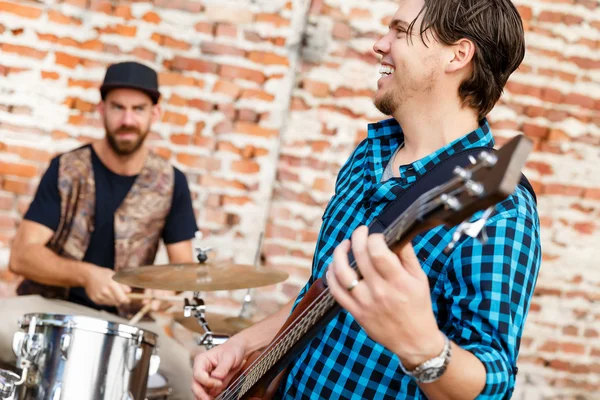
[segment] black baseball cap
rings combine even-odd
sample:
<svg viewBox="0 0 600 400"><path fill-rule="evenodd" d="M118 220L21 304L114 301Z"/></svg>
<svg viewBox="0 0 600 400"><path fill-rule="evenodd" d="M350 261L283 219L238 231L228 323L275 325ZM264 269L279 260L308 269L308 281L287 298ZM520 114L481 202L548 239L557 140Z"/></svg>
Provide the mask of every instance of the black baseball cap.
<svg viewBox="0 0 600 400"><path fill-rule="evenodd" d="M151 68L145 65L135 62L123 62L121 63L113 64L108 67L103 83L100 89L102 100L104 100L108 92L113 89L120 88L126 88L137 89L144 92L150 96L154 104L157 104L160 97L158 85L158 77L156 72Z"/></svg>

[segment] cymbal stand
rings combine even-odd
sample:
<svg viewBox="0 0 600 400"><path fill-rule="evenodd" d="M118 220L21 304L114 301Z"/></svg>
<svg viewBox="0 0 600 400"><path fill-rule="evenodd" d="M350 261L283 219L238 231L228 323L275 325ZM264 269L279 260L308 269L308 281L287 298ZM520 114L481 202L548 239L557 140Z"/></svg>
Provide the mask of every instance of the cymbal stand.
<svg viewBox="0 0 600 400"><path fill-rule="evenodd" d="M245 320L250 320L253 315L253 310L250 309L253 305L253 300L252 296L255 290L256 289L250 288L244 297L241 312L240 310L239 318ZM256 254L255 255L254 266L257 270L259 264L261 251L264 237L264 233L261 231L259 238L259 242Z"/></svg>
<svg viewBox="0 0 600 400"><path fill-rule="evenodd" d="M229 337L225 335L214 334L211 330L205 318L206 307L200 292L193 292L193 298L191 302L186 298L184 301L184 317L188 318L193 315L193 316L197 321L200 326L202 326L204 333L198 341L198 345L204 346L208 350L217 345L223 344Z"/></svg>

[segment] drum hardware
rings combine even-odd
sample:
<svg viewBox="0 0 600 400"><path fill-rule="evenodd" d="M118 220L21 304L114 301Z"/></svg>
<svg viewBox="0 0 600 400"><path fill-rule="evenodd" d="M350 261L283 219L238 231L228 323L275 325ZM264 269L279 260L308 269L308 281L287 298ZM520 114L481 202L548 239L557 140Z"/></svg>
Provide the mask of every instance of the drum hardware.
<svg viewBox="0 0 600 400"><path fill-rule="evenodd" d="M0 371L0 398L13 395L30 400L43 400L65 398L77 398L85 400L131 400L144 398L148 376L157 372L161 360L156 353L156 334L128 325L105 321L97 318L51 314L27 314L18 321L20 329L13 338L13 349L17 357L17 366L22 368L21 378L17 374Z"/></svg>
<svg viewBox="0 0 600 400"><path fill-rule="evenodd" d="M202 335L198 340L198 345L204 346L208 350L225 342L230 337L226 335L216 334L212 332L205 317L206 307L200 292L194 292L192 301L191 302L186 298L184 301L184 317L187 318L193 316L204 331Z"/></svg>

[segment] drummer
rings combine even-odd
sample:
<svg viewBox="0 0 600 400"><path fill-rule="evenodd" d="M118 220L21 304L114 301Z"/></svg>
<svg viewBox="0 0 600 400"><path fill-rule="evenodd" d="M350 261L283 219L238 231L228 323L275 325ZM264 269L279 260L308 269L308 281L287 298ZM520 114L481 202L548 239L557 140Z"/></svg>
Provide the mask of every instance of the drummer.
<svg viewBox="0 0 600 400"><path fill-rule="evenodd" d="M17 290L20 297L2 301L9 306L0 309L0 361L15 365L15 358L11 346L18 318L27 313L54 313L91 316L126 324L142 305L132 303L127 295L133 290L112 280L115 270L153 264L161 238L164 242L170 263L193 262L192 240L197 230L188 184L185 175L147 147L145 142L153 124L161 119L160 95L156 71L137 62L124 62L109 66L100 90L101 100L97 108L105 127L105 137L54 158L41 179L34 198L18 230L11 249L10 270L26 278ZM190 388L192 380L191 357L185 348L166 335L161 327L151 322L141 322L138 327L159 334L160 371L168 380L173 390L172 399L192 399Z"/></svg>

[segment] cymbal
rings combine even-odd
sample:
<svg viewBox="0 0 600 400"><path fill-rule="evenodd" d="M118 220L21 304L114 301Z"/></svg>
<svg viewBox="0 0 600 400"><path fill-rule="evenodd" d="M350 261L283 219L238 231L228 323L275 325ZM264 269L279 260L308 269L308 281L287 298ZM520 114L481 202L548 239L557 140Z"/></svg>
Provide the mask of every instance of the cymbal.
<svg viewBox="0 0 600 400"><path fill-rule="evenodd" d="M281 282L287 279L288 273L271 268L265 269L257 269L253 266L220 262L215 262L163 265L153 265L119 271L113 275L113 280L132 287L150 289L181 291L212 291L246 289L270 285Z"/></svg>
<svg viewBox="0 0 600 400"><path fill-rule="evenodd" d="M217 314L207 312L205 318L212 332L218 334L222 334L233 335L253 325L255 323L248 319L237 317L229 317ZM182 312L174 314L174 321L178 322L187 329L193 332L202 334L206 332L194 317L184 317L183 311Z"/></svg>

